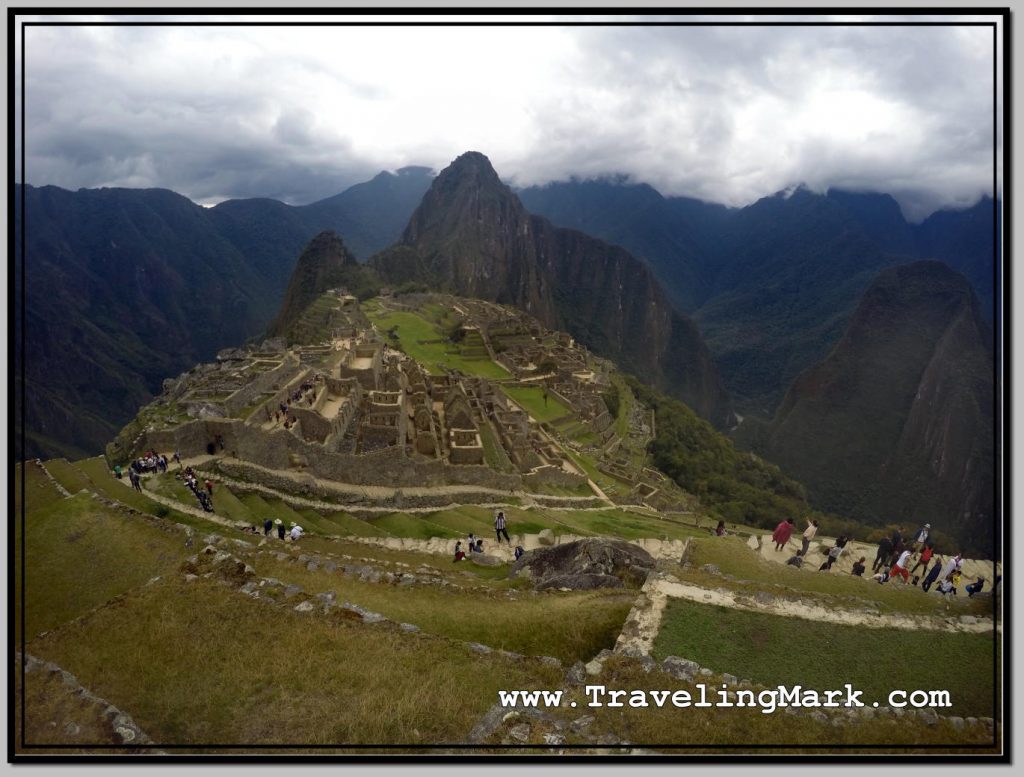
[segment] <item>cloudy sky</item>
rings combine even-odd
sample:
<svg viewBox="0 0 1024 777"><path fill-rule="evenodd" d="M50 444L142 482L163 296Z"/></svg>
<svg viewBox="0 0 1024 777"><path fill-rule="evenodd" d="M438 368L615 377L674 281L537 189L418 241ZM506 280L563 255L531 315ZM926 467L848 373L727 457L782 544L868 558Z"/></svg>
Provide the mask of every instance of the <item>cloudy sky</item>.
<svg viewBox="0 0 1024 777"><path fill-rule="evenodd" d="M991 27L837 26L821 27L630 26L430 27L416 26L28 27L25 40L27 182L71 187L167 187L207 205L232 197L271 196L297 205L329 196L380 171L415 164L440 169L467 149L487 154L504 181L521 186L568 178L623 174L670 193L740 206L801 182L821 191L830 186L891 192L915 221L938 207L969 204L993 189L993 35Z"/></svg>

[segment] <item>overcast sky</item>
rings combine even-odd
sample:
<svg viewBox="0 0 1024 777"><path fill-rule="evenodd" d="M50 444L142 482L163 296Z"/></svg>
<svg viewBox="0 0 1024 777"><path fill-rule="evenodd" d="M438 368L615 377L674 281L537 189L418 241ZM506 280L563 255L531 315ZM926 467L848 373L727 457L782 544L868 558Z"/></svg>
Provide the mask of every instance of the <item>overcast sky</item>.
<svg viewBox="0 0 1024 777"><path fill-rule="evenodd" d="M207 205L232 197L274 197L296 205L329 196L382 170L422 164L439 170L467 149L485 152L504 181L521 186L568 178L623 174L670 193L741 206L801 182L821 191L830 186L889 192L898 198L908 218L918 220L940 206L970 204L993 187L993 36L991 27L720 27L194 27L29 27L25 33L27 181L35 185L167 187Z"/></svg>

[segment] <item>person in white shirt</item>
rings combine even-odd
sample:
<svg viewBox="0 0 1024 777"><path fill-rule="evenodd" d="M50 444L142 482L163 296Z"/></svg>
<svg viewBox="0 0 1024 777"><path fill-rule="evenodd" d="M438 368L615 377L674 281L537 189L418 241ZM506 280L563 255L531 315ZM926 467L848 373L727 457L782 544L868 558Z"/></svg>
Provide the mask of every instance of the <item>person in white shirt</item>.
<svg viewBox="0 0 1024 777"><path fill-rule="evenodd" d="M913 553L908 549L902 552L890 573L890 577L893 578L897 575L901 576L905 582L909 582L909 573L908 568L909 564L909 560Z"/></svg>
<svg viewBox="0 0 1024 777"><path fill-rule="evenodd" d="M808 520L808 526L802 536L802 546L801 551L796 555L805 556L808 550L810 542L816 534L818 527L818 520Z"/></svg>
<svg viewBox="0 0 1024 777"><path fill-rule="evenodd" d="M298 540L303 534L303 530L301 526L293 523L290 531L291 537L293 542Z"/></svg>

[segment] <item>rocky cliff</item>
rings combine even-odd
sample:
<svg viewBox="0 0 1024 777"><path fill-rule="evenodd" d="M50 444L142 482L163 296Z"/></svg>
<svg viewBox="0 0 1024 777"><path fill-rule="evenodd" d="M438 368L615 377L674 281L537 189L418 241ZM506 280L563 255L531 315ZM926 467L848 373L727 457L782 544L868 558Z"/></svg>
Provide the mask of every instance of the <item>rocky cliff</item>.
<svg viewBox="0 0 1024 777"><path fill-rule="evenodd" d="M398 247L371 258L370 264L390 283L419 280L453 293L514 305L534 315L548 327L567 330L593 351L617 361L624 369L674 394L720 427L731 423L731 405L699 331L690 319L674 310L648 267L623 249L569 229L556 227L542 217L530 215L482 154L470 152L459 157L438 176L412 216Z"/></svg>

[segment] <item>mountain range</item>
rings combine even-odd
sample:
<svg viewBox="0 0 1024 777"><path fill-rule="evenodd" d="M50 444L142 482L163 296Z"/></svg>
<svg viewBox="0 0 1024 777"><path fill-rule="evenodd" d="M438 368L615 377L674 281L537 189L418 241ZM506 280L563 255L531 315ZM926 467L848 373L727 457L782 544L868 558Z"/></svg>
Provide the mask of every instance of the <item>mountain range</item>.
<svg viewBox="0 0 1024 777"><path fill-rule="evenodd" d="M503 184L485 156L470 151L435 177L424 167L383 174L327 200L300 207L265 199L228 201L207 209L167 190L79 190L24 186L16 188L16 239L20 239L21 197L25 200L25 267L16 262L16 283L26 280L25 328L15 315L16 365L25 367L26 393L16 384L16 403L25 409L27 438L15 455L81 456L101 448L164 381L226 347L288 327L286 317L327 277L344 285L417 284L516 305L676 397L803 481L816 505L875 521L933 511L938 522L976 534L993 509L983 496L996 462L985 455L994 423L982 410L994 386L977 375L992 366L994 220L999 204L987 198L964 211L938 211L919 225L908 224L889 195L796 188L738 209L670 196L620 180L568 182L514 191ZM843 439L868 441L844 451ZM926 255L944 263L915 261Z"/></svg>

